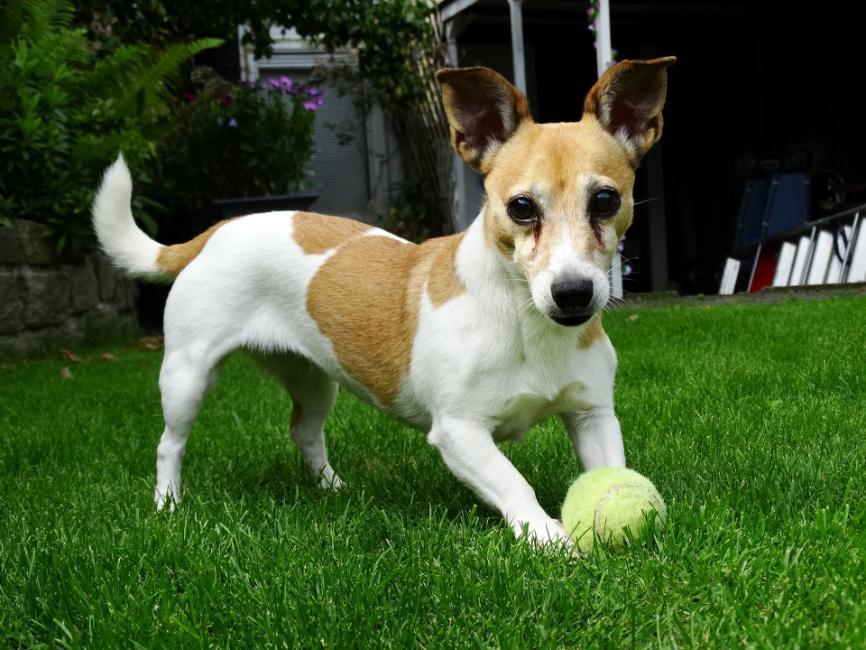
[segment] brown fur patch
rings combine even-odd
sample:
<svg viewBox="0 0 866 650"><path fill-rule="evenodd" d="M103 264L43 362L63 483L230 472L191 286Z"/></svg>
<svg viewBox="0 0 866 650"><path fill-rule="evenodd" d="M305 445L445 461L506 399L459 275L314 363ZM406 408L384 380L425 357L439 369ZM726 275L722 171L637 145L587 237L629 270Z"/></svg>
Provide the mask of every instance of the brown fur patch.
<svg viewBox="0 0 866 650"><path fill-rule="evenodd" d="M456 273L456 256L459 246L465 234L461 233L453 236L438 238L422 244L422 254L430 250L429 257L434 257L428 276L427 288L431 301L436 308L463 293L465 289ZM430 244L429 249L425 249L425 244Z"/></svg>
<svg viewBox="0 0 866 650"><path fill-rule="evenodd" d="M158 253L156 264L161 273L171 276L177 276L202 250L211 237L217 230L232 219L228 219L219 222L189 241L181 244L165 246Z"/></svg>
<svg viewBox="0 0 866 650"><path fill-rule="evenodd" d="M293 238L306 254L321 254L342 244L368 231L372 227L367 224L350 219L330 216L307 212L297 212L293 218Z"/></svg>
<svg viewBox="0 0 866 650"><path fill-rule="evenodd" d="M462 234L427 241L419 246L380 236L358 237L350 240L322 265L308 287L307 309L322 333L331 341L340 364L349 375L368 389L381 404L394 404L403 379L410 367L412 346L418 323L418 313L422 291L426 281L433 305L439 306L464 291L456 276L455 257Z"/></svg>
<svg viewBox="0 0 866 650"><path fill-rule="evenodd" d="M578 344L581 349L587 349L606 335L602 326L602 318L601 314L596 314L587 324L579 339Z"/></svg>
<svg viewBox="0 0 866 650"><path fill-rule="evenodd" d="M507 259L511 259L514 251L514 241L515 237L514 230L510 225L503 220L494 218L488 219L485 215L485 239L491 244Z"/></svg>

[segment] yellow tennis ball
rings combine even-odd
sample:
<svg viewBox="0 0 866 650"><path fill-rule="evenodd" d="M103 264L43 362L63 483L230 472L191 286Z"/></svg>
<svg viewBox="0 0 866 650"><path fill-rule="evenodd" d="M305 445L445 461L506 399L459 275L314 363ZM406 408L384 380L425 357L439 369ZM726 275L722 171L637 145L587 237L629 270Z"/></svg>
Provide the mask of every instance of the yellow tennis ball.
<svg viewBox="0 0 866 650"><path fill-rule="evenodd" d="M570 487L563 503L561 519L566 530L575 542L580 551L587 553L593 548L595 536L612 544L622 544L626 539L626 527L635 536L639 535L647 522L647 513L656 512L655 519L657 530L665 525L667 512L664 501L650 480L637 472L626 468L598 468L581 474Z"/></svg>

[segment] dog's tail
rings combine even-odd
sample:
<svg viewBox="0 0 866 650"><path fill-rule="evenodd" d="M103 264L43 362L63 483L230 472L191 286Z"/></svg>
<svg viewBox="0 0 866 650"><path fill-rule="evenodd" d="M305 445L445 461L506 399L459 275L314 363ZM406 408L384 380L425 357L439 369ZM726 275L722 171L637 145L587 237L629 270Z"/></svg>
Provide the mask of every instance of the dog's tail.
<svg viewBox="0 0 866 650"><path fill-rule="evenodd" d="M132 178L121 154L104 174L101 185L94 201L92 212L92 221L100 246L114 265L134 277L154 281L171 281L196 257L219 224L186 243L169 246L162 245L150 238L136 224L131 211Z"/></svg>

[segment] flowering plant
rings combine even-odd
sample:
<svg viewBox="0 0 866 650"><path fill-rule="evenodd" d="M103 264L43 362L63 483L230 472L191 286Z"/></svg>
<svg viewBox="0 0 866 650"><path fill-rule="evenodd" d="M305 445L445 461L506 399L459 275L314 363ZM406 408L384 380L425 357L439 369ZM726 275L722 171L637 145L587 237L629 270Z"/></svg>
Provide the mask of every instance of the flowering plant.
<svg viewBox="0 0 866 650"><path fill-rule="evenodd" d="M286 194L307 185L306 166L313 153L313 132L315 113L322 104L322 93L318 89L297 84L286 76L261 82L234 84L222 79L209 69L197 69L193 75L195 92L186 93L173 128L162 143L159 157L170 198L163 201L168 205L202 217L209 216L211 202L220 198Z"/></svg>

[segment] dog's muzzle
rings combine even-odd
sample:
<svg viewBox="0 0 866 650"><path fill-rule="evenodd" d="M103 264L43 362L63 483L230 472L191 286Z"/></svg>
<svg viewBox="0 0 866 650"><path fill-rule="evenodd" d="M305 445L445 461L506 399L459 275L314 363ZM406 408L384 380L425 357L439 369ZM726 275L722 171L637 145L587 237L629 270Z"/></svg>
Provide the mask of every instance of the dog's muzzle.
<svg viewBox="0 0 866 650"><path fill-rule="evenodd" d="M571 277L554 281L551 286L551 295L557 308L556 312L548 314L551 319L562 326L575 326L583 324L591 318L596 311L592 308L595 292L592 280L580 277L576 278Z"/></svg>

